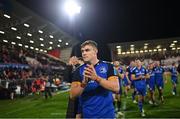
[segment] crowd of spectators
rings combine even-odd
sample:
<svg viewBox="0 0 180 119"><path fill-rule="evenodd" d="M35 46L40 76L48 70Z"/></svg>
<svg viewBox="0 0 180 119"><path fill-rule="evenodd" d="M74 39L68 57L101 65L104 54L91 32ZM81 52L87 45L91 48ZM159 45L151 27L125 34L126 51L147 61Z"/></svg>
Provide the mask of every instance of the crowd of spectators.
<svg viewBox="0 0 180 119"><path fill-rule="evenodd" d="M45 89L46 83L50 82L50 84L59 85L55 79L60 79L57 81L62 82L63 76L63 72L66 66L66 64L58 60L52 58L45 54L33 51L29 51L21 48L17 48L12 45L13 46L6 46L4 45L0 47L0 93L0 97L6 97L7 93L4 95L5 90L10 95L8 95L12 100L14 97L15 91L19 85L20 89L20 95L23 96L27 95L27 94L45 91ZM37 84L38 81L42 83ZM48 76L45 81L45 76L47 77ZM52 81L55 80L54 82Z"/></svg>
<svg viewBox="0 0 180 119"><path fill-rule="evenodd" d="M115 58L119 60L124 64L128 65L128 64L131 60L140 59L144 61L145 60L151 61L152 60L158 60L165 63L169 62L168 63L168 64L172 64L172 62L174 62L178 63L179 60L180 62L180 52L178 51L179 52L173 51L168 51L166 52L165 52L161 53L163 52L149 53L142 53L129 55L125 55L118 58Z"/></svg>

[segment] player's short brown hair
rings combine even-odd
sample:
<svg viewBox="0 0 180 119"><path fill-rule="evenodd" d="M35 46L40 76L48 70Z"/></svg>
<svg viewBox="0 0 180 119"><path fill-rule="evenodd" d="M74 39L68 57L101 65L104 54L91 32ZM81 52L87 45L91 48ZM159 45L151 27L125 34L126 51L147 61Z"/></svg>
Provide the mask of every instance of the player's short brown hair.
<svg viewBox="0 0 180 119"><path fill-rule="evenodd" d="M88 40L86 41L81 44L81 48L86 47L84 46L89 45L96 48L97 50L97 43L96 42L91 40Z"/></svg>

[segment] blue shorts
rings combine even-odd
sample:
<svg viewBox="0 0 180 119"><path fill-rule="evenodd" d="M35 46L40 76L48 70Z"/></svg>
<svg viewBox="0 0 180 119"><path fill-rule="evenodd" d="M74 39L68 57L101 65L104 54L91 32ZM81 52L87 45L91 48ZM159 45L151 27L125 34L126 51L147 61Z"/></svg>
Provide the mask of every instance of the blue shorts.
<svg viewBox="0 0 180 119"><path fill-rule="evenodd" d="M151 79L146 79L146 85L149 85L149 80Z"/></svg>
<svg viewBox="0 0 180 119"><path fill-rule="evenodd" d="M144 80L137 80L139 81L134 81L136 92L137 90L137 95L140 95L145 96L146 94L146 81Z"/></svg>
<svg viewBox="0 0 180 119"><path fill-rule="evenodd" d="M178 82L177 77L171 77L172 84L178 84Z"/></svg>
<svg viewBox="0 0 180 119"><path fill-rule="evenodd" d="M151 91L155 91L155 78L154 77L150 77L149 82L149 90Z"/></svg>
<svg viewBox="0 0 180 119"><path fill-rule="evenodd" d="M158 88L159 89L163 89L164 87L164 83L163 78L155 78L155 83Z"/></svg>
<svg viewBox="0 0 180 119"><path fill-rule="evenodd" d="M135 81L133 80L131 80L131 88L135 88Z"/></svg>
<svg viewBox="0 0 180 119"><path fill-rule="evenodd" d="M129 85L127 77L125 76L123 80L123 86L125 87Z"/></svg>

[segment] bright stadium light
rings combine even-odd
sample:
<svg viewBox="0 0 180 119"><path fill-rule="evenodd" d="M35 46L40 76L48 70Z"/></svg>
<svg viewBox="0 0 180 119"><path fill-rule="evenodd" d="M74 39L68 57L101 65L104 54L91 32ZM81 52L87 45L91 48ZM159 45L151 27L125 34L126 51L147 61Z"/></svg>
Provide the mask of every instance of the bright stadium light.
<svg viewBox="0 0 180 119"><path fill-rule="evenodd" d="M152 50L149 50L149 52L152 52Z"/></svg>
<svg viewBox="0 0 180 119"><path fill-rule="evenodd" d="M117 49L118 54L122 54L120 53L122 52L120 48Z"/></svg>
<svg viewBox="0 0 180 119"><path fill-rule="evenodd" d="M30 43L34 43L34 41L30 40Z"/></svg>
<svg viewBox="0 0 180 119"><path fill-rule="evenodd" d="M146 46L149 44L147 43L143 44Z"/></svg>
<svg viewBox="0 0 180 119"><path fill-rule="evenodd" d="M12 30L17 31L17 28L13 27L11 27Z"/></svg>
<svg viewBox="0 0 180 119"><path fill-rule="evenodd" d="M57 41L62 42L62 40L60 39Z"/></svg>
<svg viewBox="0 0 180 119"><path fill-rule="evenodd" d="M37 31L42 34L44 32L41 30Z"/></svg>
<svg viewBox="0 0 180 119"><path fill-rule="evenodd" d="M1 34L4 34L4 31L0 31Z"/></svg>
<svg viewBox="0 0 180 119"><path fill-rule="evenodd" d="M163 50L162 49L158 49L159 52Z"/></svg>
<svg viewBox="0 0 180 119"><path fill-rule="evenodd" d="M44 39L43 38L39 38L39 40L43 41Z"/></svg>
<svg viewBox="0 0 180 119"><path fill-rule="evenodd" d="M25 45L25 48L29 48L29 46L27 45Z"/></svg>
<svg viewBox="0 0 180 119"><path fill-rule="evenodd" d="M128 51L125 53L130 54L130 52Z"/></svg>
<svg viewBox="0 0 180 119"><path fill-rule="evenodd" d="M127 53L123 52L121 53L124 55Z"/></svg>
<svg viewBox="0 0 180 119"><path fill-rule="evenodd" d="M121 48L121 46L116 46L116 48Z"/></svg>
<svg viewBox="0 0 180 119"><path fill-rule="evenodd" d="M54 36L53 35L49 35L50 38L54 38Z"/></svg>
<svg viewBox="0 0 180 119"><path fill-rule="evenodd" d="M140 53L143 53L145 51L141 50L140 49Z"/></svg>
<svg viewBox="0 0 180 119"><path fill-rule="evenodd" d="M17 44L15 42L11 42L12 46L13 45Z"/></svg>
<svg viewBox="0 0 180 119"><path fill-rule="evenodd" d="M25 28L26 27L30 27L30 25L26 23L24 23Z"/></svg>
<svg viewBox="0 0 180 119"><path fill-rule="evenodd" d="M67 0L65 4L64 5L64 9L67 14L71 17L72 17L77 14L79 14L81 10L81 6L79 6L77 2L75 1L77 0Z"/></svg>
<svg viewBox="0 0 180 119"><path fill-rule="evenodd" d="M136 52L135 50L135 53L139 53L138 49Z"/></svg>
<svg viewBox="0 0 180 119"><path fill-rule="evenodd" d="M18 46L22 47L23 45L22 44L18 44Z"/></svg>
<svg viewBox="0 0 180 119"><path fill-rule="evenodd" d="M3 40L3 42L8 43L8 41L7 40Z"/></svg>
<svg viewBox="0 0 180 119"><path fill-rule="evenodd" d="M27 33L28 36L32 36L32 34L31 33Z"/></svg>
<svg viewBox="0 0 180 119"><path fill-rule="evenodd" d="M173 42L173 43L177 43L177 40L176 40L174 41Z"/></svg>
<svg viewBox="0 0 180 119"><path fill-rule="evenodd" d="M147 45L146 46L145 44L144 49L147 49Z"/></svg>
<svg viewBox="0 0 180 119"><path fill-rule="evenodd" d="M49 42L49 44L53 44L53 42Z"/></svg>
<svg viewBox="0 0 180 119"><path fill-rule="evenodd" d="M5 17L10 19L12 17L8 16L10 15L4 14L4 18Z"/></svg>
<svg viewBox="0 0 180 119"><path fill-rule="evenodd" d="M134 54L134 51L131 51L131 54Z"/></svg>
<svg viewBox="0 0 180 119"><path fill-rule="evenodd" d="M30 49L34 49L35 48L31 46Z"/></svg>
<svg viewBox="0 0 180 119"><path fill-rule="evenodd" d="M163 51L166 51L168 49L164 48Z"/></svg>
<svg viewBox="0 0 180 119"><path fill-rule="evenodd" d="M21 39L21 37L19 36L16 37L17 39Z"/></svg>
<svg viewBox="0 0 180 119"><path fill-rule="evenodd" d="M68 46L70 44L66 42L65 45Z"/></svg>
<svg viewBox="0 0 180 119"><path fill-rule="evenodd" d="M143 51L147 53L148 51L149 50L145 50Z"/></svg>
<svg viewBox="0 0 180 119"><path fill-rule="evenodd" d="M176 48L172 48L172 50L176 50Z"/></svg>

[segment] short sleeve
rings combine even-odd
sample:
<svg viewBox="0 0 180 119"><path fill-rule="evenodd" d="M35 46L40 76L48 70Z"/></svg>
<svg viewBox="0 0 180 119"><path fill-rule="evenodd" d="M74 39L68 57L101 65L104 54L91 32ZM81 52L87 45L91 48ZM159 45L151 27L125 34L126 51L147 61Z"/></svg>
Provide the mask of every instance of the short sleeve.
<svg viewBox="0 0 180 119"><path fill-rule="evenodd" d="M148 72L148 71L145 67L144 69L145 71L145 76Z"/></svg>
<svg viewBox="0 0 180 119"><path fill-rule="evenodd" d="M135 69L133 69L132 74L135 74Z"/></svg>

